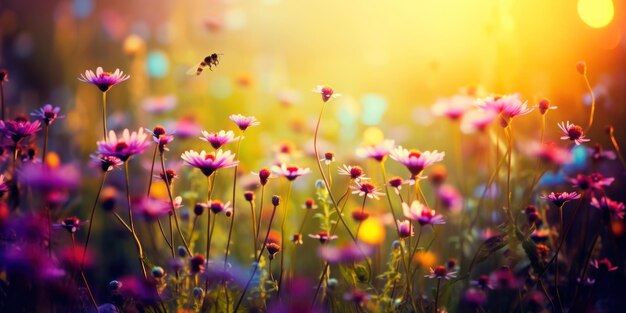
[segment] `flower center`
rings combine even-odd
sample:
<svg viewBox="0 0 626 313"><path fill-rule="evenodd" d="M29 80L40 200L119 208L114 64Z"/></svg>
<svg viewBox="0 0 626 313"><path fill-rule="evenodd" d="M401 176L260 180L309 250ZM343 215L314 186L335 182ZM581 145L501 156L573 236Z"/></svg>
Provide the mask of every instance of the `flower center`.
<svg viewBox="0 0 626 313"><path fill-rule="evenodd" d="M571 140L575 140L580 138L583 134L583 132L582 127L576 125L572 125L568 130L568 135Z"/></svg>
<svg viewBox="0 0 626 313"><path fill-rule="evenodd" d="M440 265L441 266L437 266L434 270L434 274L438 277L445 277L447 273L447 271L445 267Z"/></svg>
<svg viewBox="0 0 626 313"><path fill-rule="evenodd" d="M128 144L122 141L123 142L118 142L115 147L115 151L118 152L119 152L129 147Z"/></svg>

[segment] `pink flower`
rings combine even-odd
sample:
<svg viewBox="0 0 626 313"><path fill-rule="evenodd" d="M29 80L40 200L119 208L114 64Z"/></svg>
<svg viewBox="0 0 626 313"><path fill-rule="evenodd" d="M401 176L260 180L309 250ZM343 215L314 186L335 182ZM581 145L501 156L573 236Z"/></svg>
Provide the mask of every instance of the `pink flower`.
<svg viewBox="0 0 626 313"><path fill-rule="evenodd" d="M207 153L204 150L199 153L195 151L191 150L184 152L181 156L186 165L200 169L205 176L209 176L219 169L235 167L239 164L239 161L234 161L235 155L228 151L224 151L220 149L215 152Z"/></svg>
<svg viewBox="0 0 626 313"><path fill-rule="evenodd" d="M358 262L365 259L368 255L372 254L374 250L371 246L363 244L358 244L352 243L347 245L338 247L327 245L321 245L319 249L319 253L322 258L328 262L333 264L340 263L347 263Z"/></svg>
<svg viewBox="0 0 626 313"><path fill-rule="evenodd" d="M492 110L500 114L501 118L501 126L506 127L512 118L530 113L535 108L530 108L527 106L527 102L522 102L521 98L519 94L512 94L508 95L491 97L485 98L477 105L483 109Z"/></svg>
<svg viewBox="0 0 626 313"><path fill-rule="evenodd" d="M261 125L259 124L261 123L255 120L257 119L253 116L247 117L240 114L234 114L230 116L230 120L234 122L239 128L240 130L245 131L248 127Z"/></svg>
<svg viewBox="0 0 626 313"><path fill-rule="evenodd" d="M394 146L394 140L383 140L383 141L375 145L368 146L357 149L356 152L357 156L364 158L371 158L376 160L380 162L384 160L386 156L390 153Z"/></svg>
<svg viewBox="0 0 626 313"><path fill-rule="evenodd" d="M133 155L143 153L147 147L149 147L150 143L147 139L147 135L142 127L136 132L131 132L127 129L124 130L119 138L112 129L105 140L97 142L98 148L96 153L105 156L114 156L125 162Z"/></svg>
<svg viewBox="0 0 626 313"><path fill-rule="evenodd" d="M53 224L52 226L55 228L62 228L67 230L68 232L73 233L77 232L79 229L79 227L89 222L85 221L82 221L76 217L67 217L62 220L59 224Z"/></svg>
<svg viewBox="0 0 626 313"><path fill-rule="evenodd" d="M553 110L557 109L557 107L552 105L551 104L550 100L543 98L538 102L537 107L542 115L546 114L548 110Z"/></svg>
<svg viewBox="0 0 626 313"><path fill-rule="evenodd" d="M233 131L226 131L222 130L218 132L212 132L202 131L202 135L201 135L200 139L207 142L211 144L214 149L218 149L224 145L238 140L241 138L235 136Z"/></svg>
<svg viewBox="0 0 626 313"><path fill-rule="evenodd" d="M609 213L615 219L623 219L625 214L625 207L624 203L611 200L607 197L603 197L598 200L595 196L591 201L591 205L597 208Z"/></svg>
<svg viewBox="0 0 626 313"><path fill-rule="evenodd" d="M562 130L565 135L559 138L564 140L568 140L575 141L576 145L580 145L581 143L590 141L590 139L585 138L584 133L582 127L571 123L569 121L565 122L558 123L559 128Z"/></svg>
<svg viewBox="0 0 626 313"><path fill-rule="evenodd" d="M370 183L358 181L355 181L355 185L349 187L353 190L352 194L357 194L360 196L366 196L366 197L378 200L380 195L384 197L385 193L380 192L378 187Z"/></svg>
<svg viewBox="0 0 626 313"><path fill-rule="evenodd" d="M302 168L295 166L289 166L285 164L281 164L280 166L274 166L272 167L272 171L276 174L282 176L286 178L290 181L292 181L299 177L310 173L310 169L308 168Z"/></svg>
<svg viewBox="0 0 626 313"><path fill-rule="evenodd" d="M455 95L448 98L443 98L439 99L432 105L431 109L432 113L436 116L443 116L447 117L452 120L457 120L461 118L473 105L475 101L474 98L466 95Z"/></svg>
<svg viewBox="0 0 626 313"><path fill-rule="evenodd" d="M90 83L97 86L102 92L106 92L113 86L126 80L130 78L130 76L125 74L117 68L114 73L106 72L103 71L102 67L98 67L95 73L90 70L86 70L84 74L81 74L81 77L78 78L80 81Z"/></svg>
<svg viewBox="0 0 626 313"><path fill-rule="evenodd" d="M335 161L335 157L334 153L329 151L329 152L324 153L324 155L319 161L319 162L323 162L327 165L329 165L333 162Z"/></svg>
<svg viewBox="0 0 626 313"><path fill-rule="evenodd" d="M149 197L142 197L135 200L134 206L139 214L149 221L153 221L161 217L165 216L171 212L171 205L169 201L165 201Z"/></svg>
<svg viewBox="0 0 626 313"><path fill-rule="evenodd" d="M337 170L340 175L348 176L351 178L350 179L359 181L364 180L368 180L371 178L366 177L364 173L362 168L359 166L353 166L345 165L345 164Z"/></svg>
<svg viewBox="0 0 626 313"><path fill-rule="evenodd" d="M446 267L442 265L435 267L434 269L430 267L430 274L424 276L427 278L431 278L432 279L436 278L439 279L444 279L448 280L457 276L457 272L455 271L448 271Z"/></svg>
<svg viewBox="0 0 626 313"><path fill-rule="evenodd" d="M496 118L498 114L492 110L472 110L465 113L462 118L460 126L462 132L468 134L476 132L484 132L487 128Z"/></svg>
<svg viewBox="0 0 626 313"><path fill-rule="evenodd" d="M411 220L418 221L422 225L431 224L429 225L441 224L445 224L445 222L442 215L436 214L434 210L431 210L424 205L420 201L415 200L409 205L403 202L402 205L403 209L403 213L405 217Z"/></svg>
<svg viewBox="0 0 626 313"><path fill-rule="evenodd" d="M28 121L25 117L19 117L13 120L4 121L0 120L0 133L4 134L7 137L12 139L16 143L17 143L24 138L28 137L34 134L40 130L41 123L38 120L33 122Z"/></svg>
<svg viewBox="0 0 626 313"><path fill-rule="evenodd" d="M442 207L452 213L457 213L461 211L463 207L463 199L461 193L454 187L450 185L442 185L438 187L436 193L437 197L441 203Z"/></svg>
<svg viewBox="0 0 626 313"><path fill-rule="evenodd" d="M342 95L340 94L334 93L334 89L330 87L321 85L317 85L315 89L311 90L315 93L319 93L322 97L322 100L325 102L329 101L332 98L336 98Z"/></svg>
<svg viewBox="0 0 626 313"><path fill-rule="evenodd" d="M215 214L217 214L223 212L227 212L231 210L232 210L230 203L231 202L224 203L218 200L211 200L209 204L209 207L211 211Z"/></svg>
<svg viewBox="0 0 626 313"><path fill-rule="evenodd" d="M539 197L543 199L551 201L555 206L560 207L565 203L572 200L578 199L582 196L581 195L575 192L568 193L568 192L552 192L548 195L543 195Z"/></svg>
<svg viewBox="0 0 626 313"><path fill-rule="evenodd" d="M401 146L399 146L390 153L390 157L395 160L404 165L408 169L411 174L411 179L422 178L424 177L419 177L420 173L427 167L434 163L442 161L445 155L445 152L438 152L437 150L420 152L414 149L410 150L405 149Z"/></svg>
<svg viewBox="0 0 626 313"><path fill-rule="evenodd" d="M90 156L94 165L99 167L105 172L111 171L122 166L123 165L123 161L117 157L115 156L107 156L95 154L93 154Z"/></svg>
<svg viewBox="0 0 626 313"><path fill-rule="evenodd" d="M592 147L587 149L589 153L591 159L596 162L604 160L615 160L616 158L616 154L614 151L610 150L604 150L600 144L596 144Z"/></svg>
<svg viewBox="0 0 626 313"><path fill-rule="evenodd" d="M54 120L64 118L64 116L62 115L58 115L61 109L58 107L54 107L50 104L47 104L43 106L43 107L36 110L29 115L38 117L42 119L46 125L50 125Z"/></svg>

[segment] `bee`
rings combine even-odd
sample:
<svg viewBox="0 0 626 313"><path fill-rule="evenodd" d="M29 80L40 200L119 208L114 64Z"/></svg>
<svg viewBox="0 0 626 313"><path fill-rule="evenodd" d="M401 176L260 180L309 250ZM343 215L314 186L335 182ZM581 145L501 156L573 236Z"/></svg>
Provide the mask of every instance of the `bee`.
<svg viewBox="0 0 626 313"><path fill-rule="evenodd" d="M195 74L197 76L201 74L203 70L207 67L212 71L212 68L218 65L219 65L219 56L223 54L212 53L204 58L199 64L199 65L193 67L187 71L188 76L189 75L193 75Z"/></svg>

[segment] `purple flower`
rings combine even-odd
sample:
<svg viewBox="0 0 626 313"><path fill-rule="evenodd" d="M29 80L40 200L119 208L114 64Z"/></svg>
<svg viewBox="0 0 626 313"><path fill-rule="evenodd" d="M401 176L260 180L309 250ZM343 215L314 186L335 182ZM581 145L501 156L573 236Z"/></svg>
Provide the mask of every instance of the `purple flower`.
<svg viewBox="0 0 626 313"><path fill-rule="evenodd" d="M102 92L107 92L111 87L128 79L130 76L125 74L117 68L114 73L106 72L103 71L102 67L98 67L95 73L90 70L86 70L78 79L83 82L90 83L97 86Z"/></svg>
<svg viewBox="0 0 626 313"><path fill-rule="evenodd" d="M457 213L461 211L463 207L463 199L461 193L454 187L450 185L441 185L437 190L437 197L441 203L443 208L453 213Z"/></svg>
<svg viewBox="0 0 626 313"><path fill-rule="evenodd" d="M28 121L25 117L19 117L12 121L0 121L0 133L4 134L7 137L12 139L14 143L18 143L22 139L30 136L41 130L41 124L38 120L33 122Z"/></svg>
<svg viewBox="0 0 626 313"><path fill-rule="evenodd" d="M575 141L576 145L580 145L581 143L591 141L585 137L582 127L571 123L568 121L566 122L562 122L558 124L559 128L562 130L565 135L559 138L564 140L568 140Z"/></svg>
<svg viewBox="0 0 626 313"><path fill-rule="evenodd" d="M444 279L448 280L452 278L456 277L457 273L456 271L448 271L448 270L445 266L441 265L434 268L430 268L430 274L425 275L425 277L433 279L435 278L440 279Z"/></svg>
<svg viewBox="0 0 626 313"><path fill-rule="evenodd" d="M201 135L200 139L207 142L211 144L214 149L218 149L224 145L238 140L241 138L239 137L235 137L233 131L226 131L222 130L218 132L212 132L202 131L202 135Z"/></svg>
<svg viewBox="0 0 626 313"><path fill-rule="evenodd" d="M439 224L445 224L445 222L442 215L436 214L434 210L431 210L415 199L410 206L404 202L402 203L403 209L403 213L406 218L417 221L422 225L426 225L428 224L432 225Z"/></svg>
<svg viewBox="0 0 626 313"><path fill-rule="evenodd" d="M55 120L64 118L64 116L63 115L59 115L60 109L61 111L60 107L54 107L50 104L47 104L43 106L43 107L36 110L29 115L34 116L41 118L44 122L44 124L49 125Z"/></svg>
<svg viewBox="0 0 626 313"><path fill-rule="evenodd" d="M611 177L605 177L600 173L593 173L589 175L579 174L574 178L570 178L569 180L573 185L573 186L581 189L582 190L586 190L590 189L596 191L601 191L605 187L610 186L615 179Z"/></svg>
<svg viewBox="0 0 626 313"><path fill-rule="evenodd" d="M186 165L200 169L205 176L209 176L219 169L235 167L239 164L239 161L234 161L235 155L228 151L224 151L220 149L215 152L207 153L204 150L199 153L195 151L191 150L184 152L181 156Z"/></svg>
<svg viewBox="0 0 626 313"><path fill-rule="evenodd" d="M544 195L539 197L543 199L551 201L555 206L560 207L565 203L572 200L578 199L581 197L579 193L573 192L570 193L566 192L551 192L548 196Z"/></svg>
<svg viewBox="0 0 626 313"><path fill-rule="evenodd" d="M463 298L464 302L474 307L478 307L483 305L485 304L487 300L487 296L484 291L474 288L470 288L464 293Z"/></svg>
<svg viewBox="0 0 626 313"><path fill-rule="evenodd" d="M592 147L587 149L590 155L590 157L593 161L598 162L604 160L615 160L616 158L616 154L614 151L610 150L604 150L600 144L596 144Z"/></svg>
<svg viewBox="0 0 626 313"><path fill-rule="evenodd" d="M42 164L35 164L31 163L23 166L20 170L19 177L23 184L37 190L40 190L45 192L71 189L75 189L80 183L80 173L75 165L71 164L53 167Z"/></svg>
<svg viewBox="0 0 626 313"><path fill-rule="evenodd" d="M231 202L223 203L222 201L216 200L211 200L209 204L209 208L214 214L218 214L222 212L227 212L232 210L230 203Z"/></svg>
<svg viewBox="0 0 626 313"><path fill-rule="evenodd" d="M149 147L150 143L147 139L147 135L142 127L136 132L131 133L128 129L124 129L122 135L118 138L114 131L110 131L108 138L102 141L97 141L98 149L97 153L104 156L114 156L125 162L133 155L143 153L147 147Z"/></svg>
<svg viewBox="0 0 626 313"><path fill-rule="evenodd" d="M166 95L164 96L152 97L144 99L141 104L142 108L149 113L158 114L162 113L167 112L175 108L177 104L177 99L175 95Z"/></svg>
<svg viewBox="0 0 626 313"><path fill-rule="evenodd" d="M390 152L390 157L405 166L411 174L411 179L421 178L423 177L418 177L425 168L437 162L442 161L445 155L445 152L438 152L437 150L420 152L414 149L410 150L405 149L401 146L399 146Z"/></svg>
<svg viewBox="0 0 626 313"><path fill-rule="evenodd" d="M245 131L248 127L261 125L259 124L261 123L255 120L257 119L253 116L247 117L240 114L234 114L230 116L230 120L234 122L239 128L240 130Z"/></svg>
<svg viewBox="0 0 626 313"><path fill-rule="evenodd" d="M171 205L169 201L165 201L149 197L142 197L134 201L134 206L139 214L149 221L154 221L159 218L167 215L171 210Z"/></svg>
<svg viewBox="0 0 626 313"><path fill-rule="evenodd" d="M322 100L325 102L329 101L330 99L339 97L342 94L335 93L333 88L331 87L326 86L322 85L317 85L312 91L312 92L320 94L322 96Z"/></svg>
<svg viewBox="0 0 626 313"><path fill-rule="evenodd" d="M85 221L82 221L76 217L66 217L68 218L64 218L61 222L57 224L53 224L53 227L66 229L68 232L73 233L77 232L79 229L79 227L89 222Z"/></svg>

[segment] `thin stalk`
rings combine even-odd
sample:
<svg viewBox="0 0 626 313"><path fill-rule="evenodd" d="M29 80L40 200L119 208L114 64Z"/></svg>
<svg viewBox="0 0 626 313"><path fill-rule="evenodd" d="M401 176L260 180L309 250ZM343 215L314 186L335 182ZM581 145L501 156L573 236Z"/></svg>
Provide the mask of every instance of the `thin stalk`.
<svg viewBox="0 0 626 313"><path fill-rule="evenodd" d="M620 147L618 143L613 134L613 131L611 131L609 135L613 146L618 156L623 167L626 168L626 160L625 160Z"/></svg>
<svg viewBox="0 0 626 313"><path fill-rule="evenodd" d="M403 266L404 266L408 292L411 300L411 304L414 312L417 312L417 309L415 305L415 301L413 295L413 291L412 284L410 280L411 274L410 276L409 266L407 262L404 250L404 247L402 243L402 238L401 241L400 247ZM388 201L389 208L392 215L398 236L399 236L400 232L399 226L397 222L397 218L390 198L388 185L385 183L385 189L386 197ZM385 165L384 164L384 160L380 162L383 181L387 182Z"/></svg>
<svg viewBox="0 0 626 313"><path fill-rule="evenodd" d="M126 191L127 201L129 213L129 221L131 232L135 241L138 252L140 264L144 278L148 278L143 260L144 259L143 250L139 239L136 233L134 225L132 209L130 194L130 189L128 165L128 160L124 164Z"/></svg>
<svg viewBox="0 0 626 313"><path fill-rule="evenodd" d="M588 132L592 125L594 120L595 110L595 97L594 93L587 76L586 71L583 75L585 82L587 88L590 94L591 98L591 109L588 126L585 132Z"/></svg>
<svg viewBox="0 0 626 313"><path fill-rule="evenodd" d="M251 218L252 218L251 222L252 222L253 242L253 254L256 258L257 250L257 246L258 240L256 236L257 232L256 214L255 209L254 201L250 201Z"/></svg>
<svg viewBox="0 0 626 313"><path fill-rule="evenodd" d="M560 309L560 312L564 312L562 303L559 290L559 270L558 257L558 253L557 251L556 255L554 284L557 301L559 305ZM563 206L562 204L559 208L560 226L560 231L563 236L561 239L561 242L559 246L559 251L565 239L564 227L563 220Z"/></svg>
<svg viewBox="0 0 626 313"><path fill-rule="evenodd" d="M130 227L117 212L112 212L113 214L116 218L132 236L132 231Z"/></svg>
<svg viewBox="0 0 626 313"><path fill-rule="evenodd" d="M86 253L88 246L91 234L95 213L99 198L104 185L105 180L107 176L108 172L104 172L102 176L101 182L93 205L92 208L88 224L88 229L84 246L83 253L80 266L82 272L82 270L84 265Z"/></svg>
<svg viewBox="0 0 626 313"><path fill-rule="evenodd" d="M42 157L42 161L45 165L47 152L48 140L49 126L47 123L44 128L44 144Z"/></svg>
<svg viewBox="0 0 626 313"><path fill-rule="evenodd" d="M263 215L263 211L264 205L263 200L264 202L264 197L265 185L262 185L261 190L260 206L259 211L259 216L257 222L255 238L258 240L254 243L257 244L258 244L259 235L260 235L261 222Z"/></svg>
<svg viewBox="0 0 626 313"><path fill-rule="evenodd" d="M338 215L339 220L340 220L348 233L355 244L359 244L356 238L352 232L343 218L340 211L339 212L338 204L335 200L331 190L330 185L325 175L320 162L319 161L319 155L317 147L317 139L322 116L327 102L324 102L321 109L320 113L318 117L314 134L314 150L316 163L321 176L324 182L324 184L335 209Z"/></svg>
<svg viewBox="0 0 626 313"><path fill-rule="evenodd" d="M225 256L224 263L224 270L226 270L228 261L230 245L231 241L232 233L233 228L236 214L236 190L237 176L238 164L234 168L233 186L232 191L232 212L227 243ZM240 147L243 136L243 134L239 137L236 150L236 162L239 158Z"/></svg>
<svg viewBox="0 0 626 313"><path fill-rule="evenodd" d="M193 255L192 254L188 245L182 233L177 215L175 208L173 197L172 193L169 178L167 177L164 159L164 155L161 151L160 155L161 167L164 174L164 178L172 210L170 217L170 238L172 245L172 251L174 251L173 248L174 243L171 224L172 224L171 218L173 216L177 231L180 238L189 256Z"/></svg>
<svg viewBox="0 0 626 313"><path fill-rule="evenodd" d="M328 270L330 264L326 261L324 266L323 269L322 274L318 283L313 299L311 304L311 308L313 308L315 305L316 300L317 296L318 295L325 277L326 277L326 273Z"/></svg>
<svg viewBox="0 0 626 313"><path fill-rule="evenodd" d="M158 148L158 144L156 144L154 149L153 154L151 166L147 191L146 197L149 197L151 193L151 188L153 179L155 160L156 162L156 153Z"/></svg>
<svg viewBox="0 0 626 313"><path fill-rule="evenodd" d="M234 308L233 312L237 312L238 309L241 304L250 285L250 284L254 277L259 266L260 259L267 243L268 238L270 233L277 206L274 206L270 219L265 237L263 243L257 256L255 261L253 270L252 274L247 282L245 287L240 296L239 300Z"/></svg>
<svg viewBox="0 0 626 313"><path fill-rule="evenodd" d="M440 286L441 280L441 278L438 278L437 281L437 286L436 290L435 299L434 312L437 313L438 311L438 300Z"/></svg>
<svg viewBox="0 0 626 313"><path fill-rule="evenodd" d="M287 193L287 196L284 203L283 213L281 225L281 248L280 269L280 273L279 277L278 286L277 297L280 293L283 279L284 265L284 256L286 252L285 247L285 227L287 212L288 207L293 183L294 182L290 181Z"/></svg>
<svg viewBox="0 0 626 313"><path fill-rule="evenodd" d="M98 310L98 306L93 294L84 274L84 272L81 263L81 267L79 268L81 276L86 288L91 301L94 306L94 307L96 309L96 313ZM74 233L71 233L72 244L72 248L75 249L76 247L75 241L75 237ZM74 276L72 273L72 277L74 278Z"/></svg>
<svg viewBox="0 0 626 313"><path fill-rule="evenodd" d="M104 139L107 140L107 134L108 130L107 127L106 104L106 92L103 92L102 95L102 115L103 127Z"/></svg>

